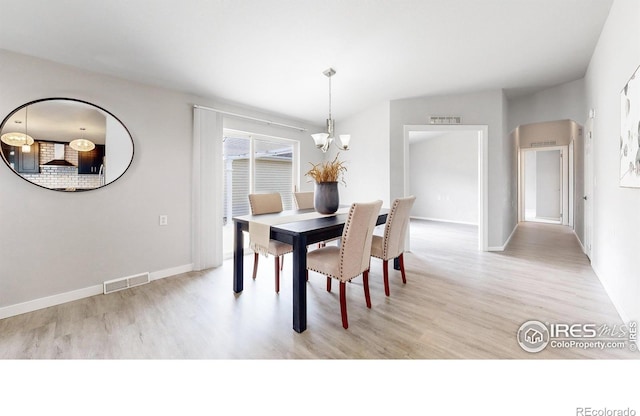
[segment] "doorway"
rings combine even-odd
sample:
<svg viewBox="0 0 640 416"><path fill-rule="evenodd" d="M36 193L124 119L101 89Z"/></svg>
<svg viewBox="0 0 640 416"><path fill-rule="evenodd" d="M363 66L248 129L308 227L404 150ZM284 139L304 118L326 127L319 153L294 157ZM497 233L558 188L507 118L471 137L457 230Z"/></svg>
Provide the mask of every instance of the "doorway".
<svg viewBox="0 0 640 416"><path fill-rule="evenodd" d="M410 147L411 137L416 135L431 134L435 132L443 133L464 132L473 134L477 141L477 201L478 249L482 251L489 251L488 240L488 125L404 125L404 187L403 192L405 196L410 195L412 183L411 185Z"/></svg>
<svg viewBox="0 0 640 416"><path fill-rule="evenodd" d="M478 226L478 144L477 135L473 132L449 132L436 131L432 132L410 132L410 194L417 197L412 210L412 217L418 219Z"/></svg>
<svg viewBox="0 0 640 416"><path fill-rule="evenodd" d="M552 147L522 149L520 159L520 190L521 194L519 212L520 221L541 222L547 223L569 225L569 162L567 157L568 151L568 146L556 146Z"/></svg>

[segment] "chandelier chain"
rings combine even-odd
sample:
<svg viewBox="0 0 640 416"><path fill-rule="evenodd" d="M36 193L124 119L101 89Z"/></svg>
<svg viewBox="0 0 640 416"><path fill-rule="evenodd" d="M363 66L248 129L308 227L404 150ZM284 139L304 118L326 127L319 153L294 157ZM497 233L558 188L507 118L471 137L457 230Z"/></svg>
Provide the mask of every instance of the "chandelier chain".
<svg viewBox="0 0 640 416"><path fill-rule="evenodd" d="M28 140L27 135L28 137L28 130L27 132L28 126L28 106L25 106L25 145L28 144Z"/></svg>
<svg viewBox="0 0 640 416"><path fill-rule="evenodd" d="M329 76L329 119L333 118L331 116L331 76Z"/></svg>

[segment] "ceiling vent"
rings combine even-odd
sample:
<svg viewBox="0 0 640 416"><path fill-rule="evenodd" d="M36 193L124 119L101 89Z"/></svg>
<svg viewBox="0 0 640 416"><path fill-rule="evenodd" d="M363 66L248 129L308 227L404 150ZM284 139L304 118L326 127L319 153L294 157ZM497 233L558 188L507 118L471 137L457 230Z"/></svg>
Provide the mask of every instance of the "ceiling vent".
<svg viewBox="0 0 640 416"><path fill-rule="evenodd" d="M461 124L462 120L460 116L431 116L429 120L430 120L430 124Z"/></svg>
<svg viewBox="0 0 640 416"><path fill-rule="evenodd" d="M554 141L549 141L535 142L531 143L531 147L544 147L555 146L557 143L557 141L553 140Z"/></svg>

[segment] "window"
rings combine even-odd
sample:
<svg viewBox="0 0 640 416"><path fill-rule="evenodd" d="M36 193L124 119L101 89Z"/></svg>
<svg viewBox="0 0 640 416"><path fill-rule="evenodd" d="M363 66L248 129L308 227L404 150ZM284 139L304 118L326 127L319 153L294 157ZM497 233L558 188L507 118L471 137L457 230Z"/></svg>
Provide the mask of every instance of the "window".
<svg viewBox="0 0 640 416"><path fill-rule="evenodd" d="M298 141L264 136L225 129L223 137L224 179L224 224L223 253L225 258L231 257L233 250L233 217L251 213L247 194L258 192L280 192L283 202L283 210L294 209L293 192L298 184ZM245 238L245 247L248 243Z"/></svg>

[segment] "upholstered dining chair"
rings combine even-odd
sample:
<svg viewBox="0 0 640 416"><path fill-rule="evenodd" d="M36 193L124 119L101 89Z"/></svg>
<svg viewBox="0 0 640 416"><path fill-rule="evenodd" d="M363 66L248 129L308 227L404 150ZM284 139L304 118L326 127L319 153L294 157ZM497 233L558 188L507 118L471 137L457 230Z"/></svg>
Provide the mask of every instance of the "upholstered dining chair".
<svg viewBox="0 0 640 416"><path fill-rule="evenodd" d="M249 199L252 215L278 213L283 210L281 194L277 193L259 193L249 194ZM293 251L293 247L291 245L274 240L269 239L268 246L266 249L266 253L274 256L275 270L275 291L279 294L280 282L280 274L284 261L284 255ZM250 241L250 246L254 251L254 258L253 279L256 279L259 260L260 249L256 246L255 242Z"/></svg>
<svg viewBox="0 0 640 416"><path fill-rule="evenodd" d="M295 192L294 195L295 202L298 209L314 209L314 192Z"/></svg>
<svg viewBox="0 0 640 416"><path fill-rule="evenodd" d="M406 279L403 256L405 245L405 241L409 223L409 218L410 212L416 198L414 195L408 197L395 199L386 220L383 236L374 235L372 241L371 252L371 256L382 259L383 263L383 274L385 295L390 296L388 272L388 261L392 259L398 258L403 283L406 284Z"/></svg>
<svg viewBox="0 0 640 416"><path fill-rule="evenodd" d="M382 201L378 200L370 203L355 203L351 205L342 235L342 242L340 246L328 246L311 251L307 255L307 279L309 269L327 276L327 291L331 291L331 278L340 280L340 305L343 328L348 329L348 322L346 302L346 283L362 273L366 305L371 309L371 303L368 282L368 276L370 261L370 252L373 233L382 203Z"/></svg>

